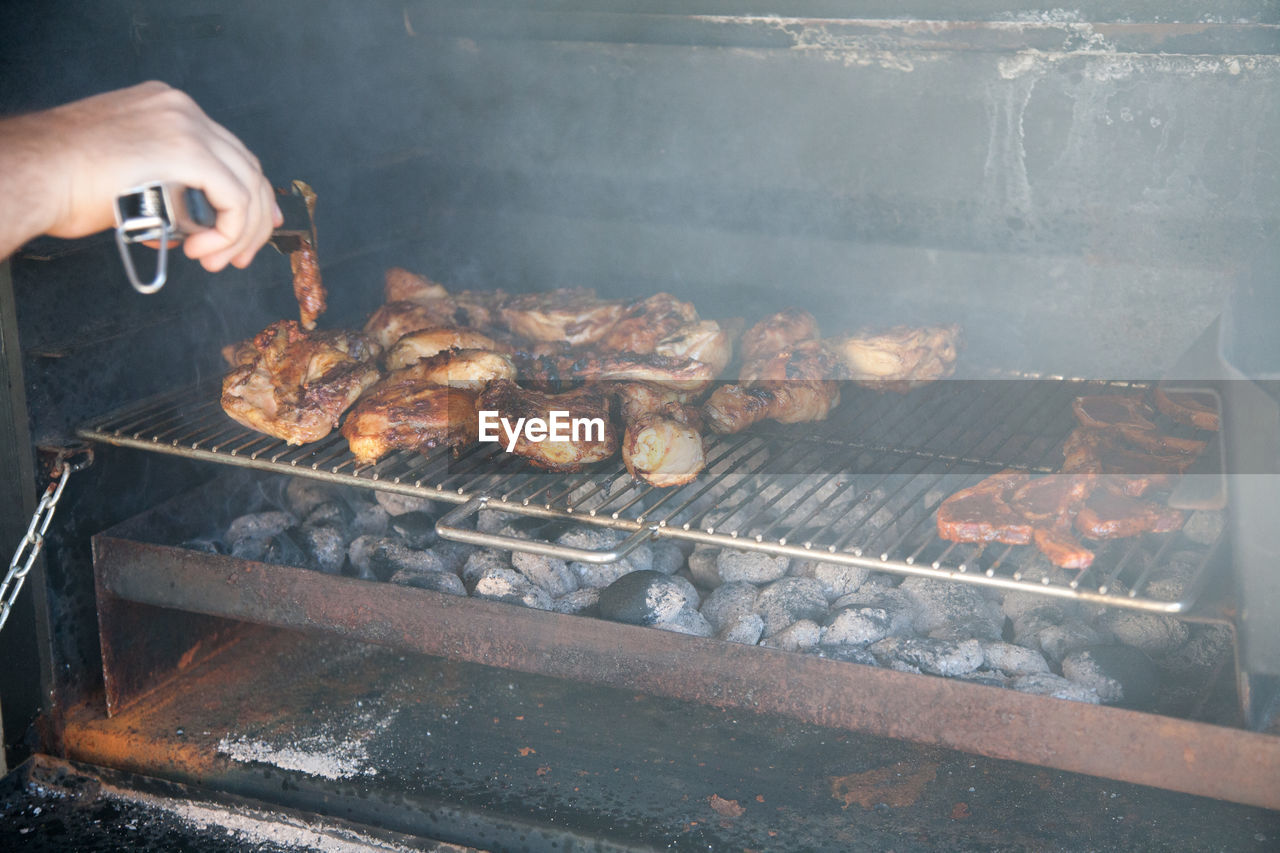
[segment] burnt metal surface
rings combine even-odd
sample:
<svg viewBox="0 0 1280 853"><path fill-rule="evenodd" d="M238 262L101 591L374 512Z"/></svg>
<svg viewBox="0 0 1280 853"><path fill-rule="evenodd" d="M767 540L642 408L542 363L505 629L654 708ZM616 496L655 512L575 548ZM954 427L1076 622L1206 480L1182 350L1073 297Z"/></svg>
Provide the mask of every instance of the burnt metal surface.
<svg viewBox="0 0 1280 853"><path fill-rule="evenodd" d="M359 465L339 433L300 447L243 427L222 413L215 386L179 389L94 419L79 430L81 438L142 450L457 503L483 498L491 509L604 526L633 533L649 528L655 537L817 560L1162 613L1187 612L1215 569L1214 550L1175 532L1091 543L1099 556L1088 570L1023 573L1024 560L1038 554L1032 546L953 544L938 537L933 513L948 496L1005 466L1045 473L1061 466L1063 441L1076 424L1070 409L1075 396L1099 393L1145 394L1144 384L1012 379L938 382L904 395L877 392L844 383L843 404L827 422L786 427L765 425L736 435L705 435L706 471L685 487L661 489L632 480L618 460L577 474L536 473L496 445L475 444L456 457L446 448L424 454L398 450L374 464ZM1180 596L1171 600L1147 594L1145 585L1166 555L1179 550L1197 554L1195 571ZM515 540L504 547L530 551L540 546ZM751 489L735 489L748 477L755 478Z"/></svg>
<svg viewBox="0 0 1280 853"><path fill-rule="evenodd" d="M275 805L199 790L179 784L36 754L0 782L0 848L38 853L70 850L130 853L280 853L308 851L431 851L435 853L465 853L466 848L289 811Z"/></svg>
<svg viewBox="0 0 1280 853"><path fill-rule="evenodd" d="M591 849L919 851L934 850L1092 849L1267 850L1280 838L1280 814L813 725L783 716L707 706L640 694L632 684L617 690L336 641L261 629L259 636L190 669L150 701L108 720L88 708L69 726L69 746L74 757L393 829L494 850ZM1005 721L994 713L956 714L960 726L998 730ZM1092 732L1077 721L1068 732L1085 749ZM1165 722L1148 717L1148 726L1159 731ZM1046 727L1064 721L1045 716Z"/></svg>
<svg viewBox="0 0 1280 853"><path fill-rule="evenodd" d="M1280 809L1280 737L1112 708L1062 701L967 683L917 676L843 662L469 599L116 538L105 534L95 537L95 564L101 588L111 595L136 602L345 637L400 649L588 682L623 687L725 707L776 713L821 725L885 736Z"/></svg>

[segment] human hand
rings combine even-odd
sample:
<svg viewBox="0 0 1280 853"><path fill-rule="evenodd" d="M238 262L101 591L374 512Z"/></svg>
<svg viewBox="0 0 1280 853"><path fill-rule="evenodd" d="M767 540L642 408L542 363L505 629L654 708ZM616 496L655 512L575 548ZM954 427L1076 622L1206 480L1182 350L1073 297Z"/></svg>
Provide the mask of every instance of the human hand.
<svg viewBox="0 0 1280 853"><path fill-rule="evenodd" d="M0 204L10 222L22 221L23 233L3 235L14 245L0 247L2 255L39 233L76 238L114 226L113 200L123 192L145 183L170 182L203 190L217 214L214 227L185 238L183 251L213 273L229 264L244 268L283 219L257 159L234 135L208 117L187 94L155 81L87 98L48 110L0 122L0 158L10 176L0 175Z"/></svg>

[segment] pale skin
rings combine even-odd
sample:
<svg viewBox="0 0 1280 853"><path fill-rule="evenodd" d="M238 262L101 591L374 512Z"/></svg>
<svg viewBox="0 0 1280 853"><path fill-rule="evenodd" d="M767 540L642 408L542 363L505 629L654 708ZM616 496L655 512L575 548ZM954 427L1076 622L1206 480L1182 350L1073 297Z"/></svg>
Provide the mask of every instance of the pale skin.
<svg viewBox="0 0 1280 853"><path fill-rule="evenodd" d="M229 265L244 269L283 219L257 158L231 133L209 118L188 95L155 80L80 100L45 111L0 120L0 260L34 236L82 237L114 226L114 198L133 187L154 182L170 182L203 190L217 213L214 227L185 238L183 252L213 273Z"/></svg>

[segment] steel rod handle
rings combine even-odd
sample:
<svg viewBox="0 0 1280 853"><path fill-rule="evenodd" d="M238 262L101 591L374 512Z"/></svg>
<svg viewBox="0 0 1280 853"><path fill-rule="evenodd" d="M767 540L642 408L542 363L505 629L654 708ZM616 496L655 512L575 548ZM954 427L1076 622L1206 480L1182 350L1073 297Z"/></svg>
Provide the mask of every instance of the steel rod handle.
<svg viewBox="0 0 1280 853"><path fill-rule="evenodd" d="M654 528L648 527L641 528L609 550L591 550L562 545L543 540L519 538L469 529L457 526L462 519L477 513L487 505L488 497L480 496L460 505L438 520L435 526L437 535L448 540L505 550L517 551L555 557L563 560L600 564L616 562L653 536Z"/></svg>

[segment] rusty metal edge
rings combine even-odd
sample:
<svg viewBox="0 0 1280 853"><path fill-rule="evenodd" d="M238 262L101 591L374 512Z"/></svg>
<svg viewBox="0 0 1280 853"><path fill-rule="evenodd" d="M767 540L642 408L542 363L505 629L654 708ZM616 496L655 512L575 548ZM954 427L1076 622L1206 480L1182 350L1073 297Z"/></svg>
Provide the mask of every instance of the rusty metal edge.
<svg viewBox="0 0 1280 853"><path fill-rule="evenodd" d="M1272 809L1280 809L1280 737L1120 709L1066 701L940 678L914 675L838 661L470 599L98 535L95 540L99 576L107 592L127 600L280 627L316 631L407 651L645 692L700 703L782 715L823 726L878 735Z"/></svg>

